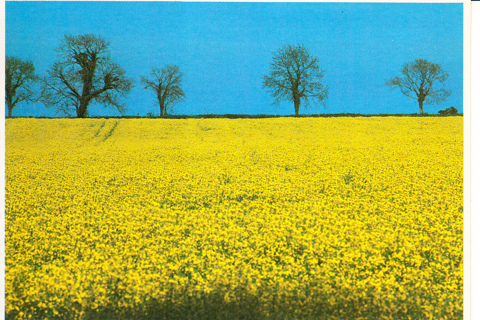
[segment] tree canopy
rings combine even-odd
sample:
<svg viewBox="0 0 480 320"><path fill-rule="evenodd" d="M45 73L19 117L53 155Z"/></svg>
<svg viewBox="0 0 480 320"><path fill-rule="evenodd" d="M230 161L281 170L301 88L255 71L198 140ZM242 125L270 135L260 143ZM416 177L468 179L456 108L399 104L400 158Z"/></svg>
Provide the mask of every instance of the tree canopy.
<svg viewBox="0 0 480 320"><path fill-rule="evenodd" d="M93 102L108 107L116 108L120 113L124 113L126 108L120 101L131 89L133 85L133 79L128 78L125 74L125 70L111 59L109 49L110 43L102 37L91 34L74 36L66 34L57 50L59 58L48 71L48 75L44 78L41 99L47 107L55 107L57 111L69 115L75 112L77 117L82 118L88 116L88 106Z"/></svg>
<svg viewBox="0 0 480 320"><path fill-rule="evenodd" d="M322 84L322 79L325 71L320 69L317 57L312 56L307 48L302 44L296 45L285 45L273 53L273 60L270 65L271 71L263 77L263 86L275 99L273 104L277 105L284 100L294 102L295 115L298 115L302 99L306 107L312 104L316 105L320 104L324 105L328 95L328 88Z"/></svg>
<svg viewBox="0 0 480 320"><path fill-rule="evenodd" d="M444 87L443 86L450 75L443 70L439 64L432 63L423 59L416 59L414 62L405 63L401 71L401 75L390 78L386 83L386 85L393 89L398 88L406 96L414 99L418 101L421 114L423 114L423 104L438 104L444 101L450 96L451 92Z"/></svg>

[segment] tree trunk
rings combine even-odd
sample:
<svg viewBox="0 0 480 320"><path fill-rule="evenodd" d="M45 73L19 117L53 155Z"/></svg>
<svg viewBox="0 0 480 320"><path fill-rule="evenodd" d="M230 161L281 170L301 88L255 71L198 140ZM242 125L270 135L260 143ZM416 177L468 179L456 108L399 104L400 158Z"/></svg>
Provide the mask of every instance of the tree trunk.
<svg viewBox="0 0 480 320"><path fill-rule="evenodd" d="M160 115L162 118L165 114L164 110L164 106L163 101L160 100L159 102L160 106Z"/></svg>
<svg viewBox="0 0 480 320"><path fill-rule="evenodd" d="M421 87L419 88L418 99L419 105L421 114L423 115L423 103L426 97L425 91L424 91L423 87Z"/></svg>
<svg viewBox="0 0 480 320"><path fill-rule="evenodd" d="M77 58L77 60L82 68L80 72L82 76L83 86L82 93L80 99L80 105L77 111L77 118L83 118L87 117L87 109L89 104L93 97L92 95L93 85L93 80L95 73L97 59L94 53L90 56L85 53L80 53Z"/></svg>
<svg viewBox="0 0 480 320"><path fill-rule="evenodd" d="M295 115L298 116L299 114L299 110L301 102L300 98L299 96L294 94L294 99Z"/></svg>
<svg viewBox="0 0 480 320"><path fill-rule="evenodd" d="M160 109L160 115L162 118L165 114L165 111L164 100L161 93L161 88L158 88L157 95L157 97Z"/></svg>
<svg viewBox="0 0 480 320"><path fill-rule="evenodd" d="M423 99L421 98L418 99L420 111L423 116L423 107L424 97Z"/></svg>
<svg viewBox="0 0 480 320"><path fill-rule="evenodd" d="M87 114L87 108L90 101L88 101L84 100L80 102L80 105L78 109L77 110L77 118L85 118Z"/></svg>
<svg viewBox="0 0 480 320"><path fill-rule="evenodd" d="M12 112L14 107L13 103L12 99L13 100L11 95L7 95L7 100L6 98L7 102L8 112L8 117L12 117Z"/></svg>

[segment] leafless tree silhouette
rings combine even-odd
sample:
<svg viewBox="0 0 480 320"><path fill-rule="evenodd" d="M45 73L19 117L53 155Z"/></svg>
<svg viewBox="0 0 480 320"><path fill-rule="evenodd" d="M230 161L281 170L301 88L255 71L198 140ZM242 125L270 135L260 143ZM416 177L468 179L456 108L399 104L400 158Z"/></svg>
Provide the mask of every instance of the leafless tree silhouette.
<svg viewBox="0 0 480 320"><path fill-rule="evenodd" d="M184 74L180 70L178 66L174 65L168 65L162 69L158 68L153 68L149 77L141 76L141 82L145 89L150 89L155 92L160 108L160 115L163 116L169 114L172 110L172 106L184 100L185 94L181 87Z"/></svg>
<svg viewBox="0 0 480 320"><path fill-rule="evenodd" d="M34 83L38 80L38 76L35 73L35 69L32 62L27 60L27 61L14 57L8 56L5 62L5 68L6 72L5 77L5 100L8 110L8 117L12 117L12 110L21 102L30 102L35 100L33 89Z"/></svg>
<svg viewBox="0 0 480 320"><path fill-rule="evenodd" d="M268 74L263 77L263 87L267 89L275 99L273 104L277 105L284 100L291 101L294 103L295 115L298 115L302 99L305 101L305 106L309 106L312 103L316 105L319 104L325 105L325 101L328 96L328 87L324 87L321 81L324 75L324 70L321 70L318 63L318 58L311 56L307 48L303 44L297 45L285 45L273 53L273 60L270 66L271 70Z"/></svg>
<svg viewBox="0 0 480 320"><path fill-rule="evenodd" d="M130 91L133 85L133 79L126 77L124 69L112 61L109 52L110 43L102 37L90 34L76 36L65 35L58 49L58 59L48 71L48 75L43 80L43 88L40 100L48 107L56 107L58 112L62 112L68 115L74 112L79 119L88 116L88 108L91 102L102 104L106 107L114 107L121 113L125 113L126 107L119 102Z"/></svg>
<svg viewBox="0 0 480 320"><path fill-rule="evenodd" d="M386 83L386 85L393 89L399 88L403 94L418 101L421 114L423 114L423 104L438 104L444 101L450 96L451 92L443 87L449 76L448 72L443 71L440 65L421 59L417 59L413 62L405 63L401 71L402 75L391 78Z"/></svg>

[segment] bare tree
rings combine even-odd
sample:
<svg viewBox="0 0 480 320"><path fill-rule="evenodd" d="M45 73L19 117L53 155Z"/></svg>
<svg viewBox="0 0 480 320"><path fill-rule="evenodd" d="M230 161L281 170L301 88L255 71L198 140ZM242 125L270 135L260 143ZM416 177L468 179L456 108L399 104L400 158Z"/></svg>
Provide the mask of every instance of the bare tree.
<svg viewBox="0 0 480 320"><path fill-rule="evenodd" d="M92 102L115 108L121 113L125 113L126 107L119 102L130 91L133 85L133 79L126 77L124 69L112 61L109 54L109 44L103 37L90 34L76 36L65 35L58 49L58 59L48 71L48 75L44 79L41 100L47 107L56 107L57 111L70 115L74 112L79 119L88 116L88 107Z"/></svg>
<svg viewBox="0 0 480 320"><path fill-rule="evenodd" d="M328 96L328 87L324 87L321 81L325 71L320 69L318 62L318 58L311 56L308 49L303 45L285 45L273 53L273 61L270 66L271 70L268 75L263 76L263 87L267 89L275 99L272 105L277 105L283 100L293 101L296 115L298 115L302 99L305 101L305 106L309 106L311 102L316 105L319 104L325 105L325 101Z"/></svg>
<svg viewBox="0 0 480 320"><path fill-rule="evenodd" d="M150 89L154 91L156 95L160 108L160 115L163 116L171 112L173 105L184 100L185 94L181 87L184 74L180 72L178 65L168 65L161 69L157 68L153 68L150 77L141 76L141 82L145 89Z"/></svg>
<svg viewBox="0 0 480 320"><path fill-rule="evenodd" d="M413 62L405 63L401 71L402 75L391 78L386 83L386 85L393 89L395 88L399 88L403 94L418 101L421 114L423 114L423 104L438 104L444 101L450 96L451 92L442 86L450 75L447 72L443 71L440 65L421 59L417 59Z"/></svg>
<svg viewBox="0 0 480 320"><path fill-rule="evenodd" d="M33 102L35 99L32 87L39 77L35 75L35 69L31 61L25 61L18 58L9 56L10 57L6 57L5 66L6 73L5 78L5 99L8 110L8 117L12 117L12 112L19 102Z"/></svg>

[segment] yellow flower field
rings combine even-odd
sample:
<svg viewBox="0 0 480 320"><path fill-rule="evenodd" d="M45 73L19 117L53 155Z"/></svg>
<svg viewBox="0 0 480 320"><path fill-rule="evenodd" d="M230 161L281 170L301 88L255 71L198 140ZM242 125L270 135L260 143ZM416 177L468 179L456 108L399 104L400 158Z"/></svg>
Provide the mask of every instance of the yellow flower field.
<svg viewBox="0 0 480 320"><path fill-rule="evenodd" d="M12 319L462 319L463 305L463 117L347 117L337 118L211 119L6 119L6 298L6 316Z"/></svg>

